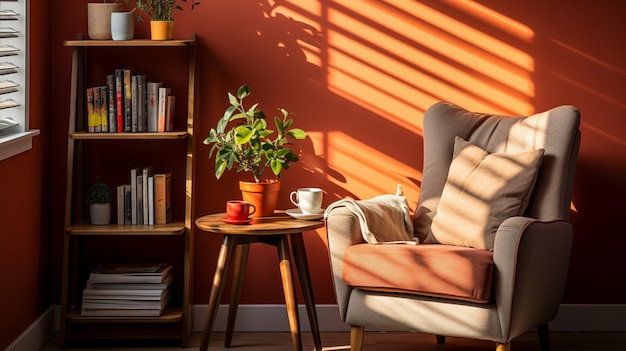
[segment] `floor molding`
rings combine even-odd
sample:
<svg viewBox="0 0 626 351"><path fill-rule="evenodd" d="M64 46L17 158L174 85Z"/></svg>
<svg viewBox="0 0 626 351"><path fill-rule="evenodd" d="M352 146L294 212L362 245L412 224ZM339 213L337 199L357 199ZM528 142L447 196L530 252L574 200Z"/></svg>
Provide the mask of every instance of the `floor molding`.
<svg viewBox="0 0 626 351"><path fill-rule="evenodd" d="M26 329L4 350L7 351L29 351L41 349L54 335L57 330L55 322L58 318L58 309L54 306L50 306L45 312Z"/></svg>

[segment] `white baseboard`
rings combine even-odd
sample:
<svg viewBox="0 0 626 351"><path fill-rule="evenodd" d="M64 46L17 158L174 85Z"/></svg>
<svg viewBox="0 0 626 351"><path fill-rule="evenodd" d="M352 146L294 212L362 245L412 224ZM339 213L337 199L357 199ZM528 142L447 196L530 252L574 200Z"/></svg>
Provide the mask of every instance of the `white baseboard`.
<svg viewBox="0 0 626 351"><path fill-rule="evenodd" d="M51 306L36 320L13 341L4 351L28 351L39 350L53 337L56 330L55 325L55 321L58 315L54 306Z"/></svg>
<svg viewBox="0 0 626 351"><path fill-rule="evenodd" d="M626 331L626 304L565 304L560 307L558 315L549 326L551 331L584 332L605 332ZM285 332L289 331L285 305L277 304L256 304L254 305L240 305L238 310L235 331L240 332ZM39 350L53 337L54 333L59 331L60 323L60 305L50 307L35 321L12 343L4 351L26 351ZM349 331L349 327L340 320L337 305L316 305L316 309L320 331L325 332L342 332ZM194 331L199 332L203 330L207 309L207 305L194 305ZM225 332L228 309L228 305L220 305L218 311L213 330L217 332ZM310 332L310 327L307 314L304 305L299 305L299 313L301 329L305 332Z"/></svg>

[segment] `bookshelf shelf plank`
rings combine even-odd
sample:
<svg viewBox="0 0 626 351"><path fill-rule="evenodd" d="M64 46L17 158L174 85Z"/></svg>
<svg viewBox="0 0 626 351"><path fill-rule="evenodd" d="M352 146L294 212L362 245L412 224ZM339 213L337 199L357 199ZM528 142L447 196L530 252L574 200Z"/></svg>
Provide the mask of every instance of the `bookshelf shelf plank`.
<svg viewBox="0 0 626 351"><path fill-rule="evenodd" d="M181 235L185 233L185 223L182 221L177 221L162 225L119 225L115 224L103 225L75 224L67 227L65 231L67 235L144 235L148 236L169 235Z"/></svg>
<svg viewBox="0 0 626 351"><path fill-rule="evenodd" d="M64 46L73 47L183 47L194 46L196 45L195 36L191 36L193 38L184 40L177 39L173 40L166 40L162 41L158 40L154 41L149 39L117 40L67 40L63 42Z"/></svg>
<svg viewBox="0 0 626 351"><path fill-rule="evenodd" d="M176 131L172 132L160 132L138 133L101 133L79 132L75 132L70 134L71 139L92 140L121 140L125 139L129 140L138 140L142 139L151 140L182 139L189 137L189 133L185 131Z"/></svg>

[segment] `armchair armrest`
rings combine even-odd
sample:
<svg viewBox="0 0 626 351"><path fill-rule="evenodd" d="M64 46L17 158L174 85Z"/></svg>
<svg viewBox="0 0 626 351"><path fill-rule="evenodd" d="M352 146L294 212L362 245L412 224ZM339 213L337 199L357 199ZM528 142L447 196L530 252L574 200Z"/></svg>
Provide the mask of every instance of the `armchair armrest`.
<svg viewBox="0 0 626 351"><path fill-rule="evenodd" d="M343 256L346 249L350 246L365 242L362 235L358 218L353 212L344 207L338 207L331 212L326 219L326 227L328 242L330 263L333 276L333 282L335 286L336 297L341 319L345 320L347 305L350 293L352 288L345 283L342 276L343 264Z"/></svg>
<svg viewBox="0 0 626 351"><path fill-rule="evenodd" d="M565 220L542 221L525 217L513 217L504 221L497 231L494 249L494 283L495 299L503 330L503 335L509 335L509 340L529 330L552 320L556 316L562 297L566 281L573 238L573 229L571 224Z"/></svg>

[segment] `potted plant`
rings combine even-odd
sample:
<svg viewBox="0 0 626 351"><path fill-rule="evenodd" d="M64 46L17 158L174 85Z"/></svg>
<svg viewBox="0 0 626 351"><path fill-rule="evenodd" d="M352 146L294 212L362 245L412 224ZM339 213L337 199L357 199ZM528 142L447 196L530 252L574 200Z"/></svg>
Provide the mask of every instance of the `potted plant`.
<svg viewBox="0 0 626 351"><path fill-rule="evenodd" d="M292 128L293 120L285 109L279 108L280 115L273 118L275 130L269 128L266 114L258 108L258 102L248 107L244 106L244 99L251 94L251 88L243 84L238 90L236 96L229 92L228 96L230 104L218 122L216 128L212 128L204 143L210 146L209 158L215 156L215 175L218 180L226 170L231 170L233 166L237 165L236 172L249 172L253 179L241 181L240 185L243 199L253 203L257 209L255 215L259 217L270 216L274 211L280 185L279 179L283 170L288 169L290 164L299 160L298 156L289 148L290 138L301 140L307 137L306 132L299 128ZM263 179L263 175L269 167L277 179ZM265 199L262 192L268 186L271 195L269 199ZM264 199L261 203L260 197Z"/></svg>
<svg viewBox="0 0 626 351"><path fill-rule="evenodd" d="M174 19L172 16L175 10L183 10L183 7L179 4L177 0L136 0L136 7L139 11L137 18L138 22L143 22L142 14L144 14L150 19L151 33L151 40L168 40L173 38L174 30ZM191 2L191 11L201 2L193 0L180 0L185 3ZM130 0L126 0L127 4Z"/></svg>
<svg viewBox="0 0 626 351"><path fill-rule="evenodd" d="M90 204L90 211L91 223L94 225L102 225L110 223L111 211L111 203L113 198L113 194L111 189L102 179L98 178L94 184L89 189L86 196L86 202Z"/></svg>
<svg viewBox="0 0 626 351"><path fill-rule="evenodd" d="M87 4L88 35L91 40L108 40L112 39L111 28L111 13L116 12L123 12L126 6L124 2L102 0L98 2L91 2Z"/></svg>

